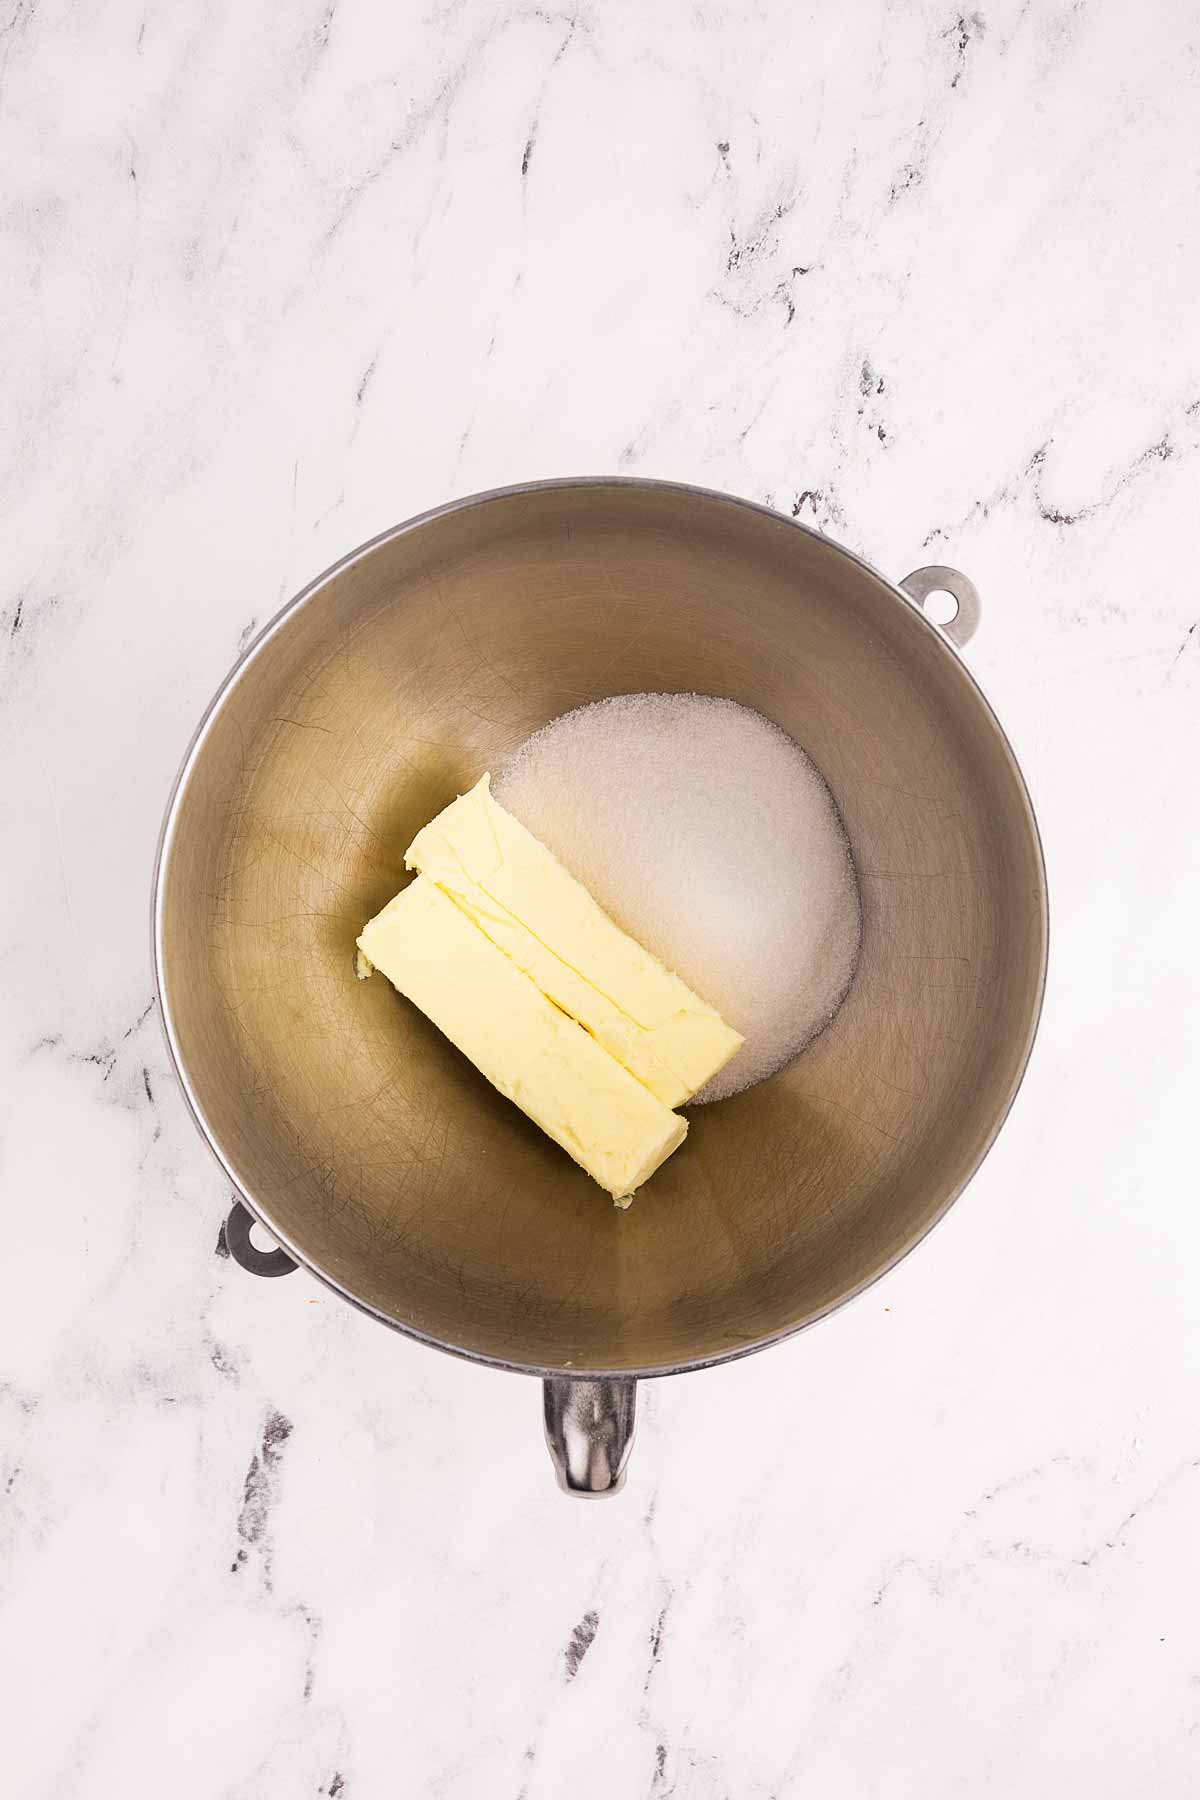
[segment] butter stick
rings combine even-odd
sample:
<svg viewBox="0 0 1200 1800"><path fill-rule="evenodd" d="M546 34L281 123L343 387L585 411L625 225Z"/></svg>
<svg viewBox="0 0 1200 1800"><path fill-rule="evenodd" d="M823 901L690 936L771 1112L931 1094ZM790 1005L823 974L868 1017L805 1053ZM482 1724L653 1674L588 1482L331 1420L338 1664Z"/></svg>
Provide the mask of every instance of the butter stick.
<svg viewBox="0 0 1200 1800"><path fill-rule="evenodd" d="M490 776L485 774L474 788L454 802L416 835L405 861L438 885L547 997L585 1028L619 1063L668 1107L681 1105L723 1067L745 1040L708 1004L616 924L550 851L490 795Z"/></svg>
<svg viewBox="0 0 1200 1800"><path fill-rule="evenodd" d="M366 925L358 940L359 952L432 1021L503 1095L516 1104L621 1204L627 1205L632 1194L684 1140L688 1126L577 1023L563 1013L445 892L421 876Z"/></svg>

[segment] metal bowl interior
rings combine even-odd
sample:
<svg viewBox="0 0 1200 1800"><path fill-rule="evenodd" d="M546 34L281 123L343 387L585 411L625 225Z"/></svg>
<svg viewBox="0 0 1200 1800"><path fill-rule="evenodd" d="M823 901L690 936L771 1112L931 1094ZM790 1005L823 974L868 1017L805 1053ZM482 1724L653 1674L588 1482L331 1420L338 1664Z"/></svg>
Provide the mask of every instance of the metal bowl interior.
<svg viewBox="0 0 1200 1800"><path fill-rule="evenodd" d="M458 504L385 536L323 576L266 631L216 699L187 758L165 826L156 893L156 964L168 1033L189 1101L236 1185L286 1246L345 1295L397 1327L477 1358L540 1371L664 1372L741 1354L811 1322L890 1267L929 1229L976 1169L1015 1095L1036 1027L1046 956L1046 893L1038 838L1024 785L1000 728L959 658L897 590L844 550L754 505L664 483L586 482L514 490ZM404 881L403 850L421 824L554 714L607 694L654 689L728 695L774 718L808 749L831 784L852 842L865 913L857 980L835 1022L790 1069L743 1095L693 1112L690 1139L623 1214L381 979L359 984L352 969L355 933Z"/></svg>

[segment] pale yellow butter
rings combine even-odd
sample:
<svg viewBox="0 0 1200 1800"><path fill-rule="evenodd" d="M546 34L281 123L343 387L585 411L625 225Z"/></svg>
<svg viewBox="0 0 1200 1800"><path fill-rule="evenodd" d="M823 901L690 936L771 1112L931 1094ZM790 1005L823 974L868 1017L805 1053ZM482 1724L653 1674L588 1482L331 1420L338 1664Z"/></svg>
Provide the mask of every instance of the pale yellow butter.
<svg viewBox="0 0 1200 1800"><path fill-rule="evenodd" d="M492 797L486 773L472 790L451 804L415 837L405 861L440 886L543 993L594 1036L607 1051L667 1106L681 1105L725 1065L744 1040L719 1014L614 922L550 851Z"/></svg>
<svg viewBox="0 0 1200 1800"><path fill-rule="evenodd" d="M684 1139L688 1126L577 1023L556 1006L438 885L421 876L365 926L358 940L359 953L377 968L453 1042L497 1089L519 1107L622 1205Z"/></svg>

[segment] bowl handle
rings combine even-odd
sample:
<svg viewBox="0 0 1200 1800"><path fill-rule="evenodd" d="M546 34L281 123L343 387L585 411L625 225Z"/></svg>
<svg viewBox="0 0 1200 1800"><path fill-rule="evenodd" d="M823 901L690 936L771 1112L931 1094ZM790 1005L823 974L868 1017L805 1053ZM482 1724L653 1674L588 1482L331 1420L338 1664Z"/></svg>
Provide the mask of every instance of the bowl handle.
<svg viewBox="0 0 1200 1800"><path fill-rule="evenodd" d="M627 1463L635 1432L637 1412L637 1381L632 1378L575 1378L558 1376L545 1379L543 1389L545 1434L561 1490L582 1499L617 1494L624 1485Z"/></svg>
<svg viewBox="0 0 1200 1800"><path fill-rule="evenodd" d="M234 1202L223 1229L225 1247L232 1258L244 1271L267 1278L292 1273L298 1265L280 1246L271 1251L261 1250L251 1241L250 1230L257 1221L240 1200Z"/></svg>
<svg viewBox="0 0 1200 1800"><path fill-rule="evenodd" d="M929 565L917 569L903 579L898 585L923 610L923 603L930 594L937 591L946 591L957 601L957 611L953 619L937 627L958 648L962 649L974 634L980 622L982 609L979 593L973 582L961 572L945 565Z"/></svg>

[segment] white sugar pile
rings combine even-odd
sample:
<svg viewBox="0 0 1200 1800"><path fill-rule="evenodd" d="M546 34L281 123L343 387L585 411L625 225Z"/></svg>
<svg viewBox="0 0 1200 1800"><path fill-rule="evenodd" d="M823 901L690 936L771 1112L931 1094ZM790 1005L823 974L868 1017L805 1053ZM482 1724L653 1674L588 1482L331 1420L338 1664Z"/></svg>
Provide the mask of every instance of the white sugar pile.
<svg viewBox="0 0 1200 1800"><path fill-rule="evenodd" d="M529 738L494 783L495 796L544 842L626 930L677 972L746 1037L732 1062L696 1095L697 1102L723 1098L765 1078L794 1057L829 1021L851 983L862 922L857 885L844 829L822 775L796 743L765 717L732 701L696 695L638 694L607 700L566 713Z"/></svg>

